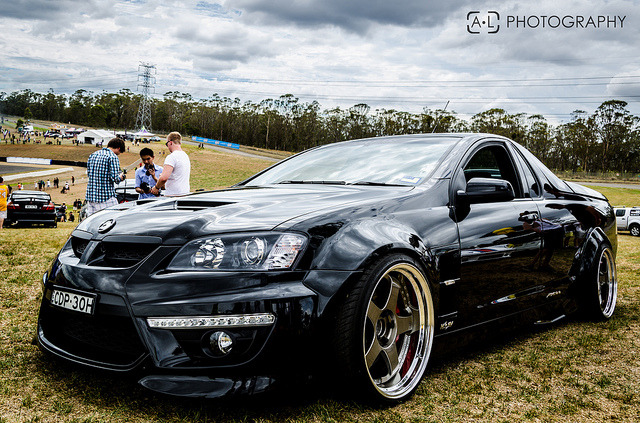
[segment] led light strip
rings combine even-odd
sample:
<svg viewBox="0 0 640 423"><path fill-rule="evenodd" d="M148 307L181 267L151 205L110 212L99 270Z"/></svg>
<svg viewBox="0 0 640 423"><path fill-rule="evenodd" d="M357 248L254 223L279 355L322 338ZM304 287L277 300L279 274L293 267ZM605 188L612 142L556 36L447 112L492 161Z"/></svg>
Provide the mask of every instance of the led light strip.
<svg viewBox="0 0 640 423"><path fill-rule="evenodd" d="M276 319L274 314L267 313L260 314L235 315L213 316L172 317L161 317L147 318L147 322L151 328L164 329L185 329L202 328L235 327L258 326L268 326L274 324Z"/></svg>

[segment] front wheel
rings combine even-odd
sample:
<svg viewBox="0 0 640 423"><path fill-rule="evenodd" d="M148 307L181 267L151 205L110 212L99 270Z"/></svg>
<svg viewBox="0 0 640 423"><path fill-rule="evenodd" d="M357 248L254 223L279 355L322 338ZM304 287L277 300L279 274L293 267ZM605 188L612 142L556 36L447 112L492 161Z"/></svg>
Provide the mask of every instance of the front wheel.
<svg viewBox="0 0 640 423"><path fill-rule="evenodd" d="M336 341L337 353L341 370L349 375L356 389L362 387L370 400L374 398L386 402L398 402L409 398L415 391L425 371L433 343L434 327L434 305L430 287L424 274L415 260L403 255L392 255L383 259L365 273L352 289L338 315Z"/></svg>
<svg viewBox="0 0 640 423"><path fill-rule="evenodd" d="M640 225L635 224L630 227L630 231L631 235L636 236L640 236Z"/></svg>

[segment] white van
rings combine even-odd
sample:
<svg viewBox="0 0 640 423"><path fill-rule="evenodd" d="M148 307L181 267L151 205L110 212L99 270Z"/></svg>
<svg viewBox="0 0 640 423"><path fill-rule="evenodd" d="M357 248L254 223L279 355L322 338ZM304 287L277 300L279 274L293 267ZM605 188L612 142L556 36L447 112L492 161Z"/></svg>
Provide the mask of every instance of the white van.
<svg viewBox="0 0 640 423"><path fill-rule="evenodd" d="M624 207L614 208L616 217L616 222L618 231L630 231L631 235L636 236L640 236L640 207Z"/></svg>

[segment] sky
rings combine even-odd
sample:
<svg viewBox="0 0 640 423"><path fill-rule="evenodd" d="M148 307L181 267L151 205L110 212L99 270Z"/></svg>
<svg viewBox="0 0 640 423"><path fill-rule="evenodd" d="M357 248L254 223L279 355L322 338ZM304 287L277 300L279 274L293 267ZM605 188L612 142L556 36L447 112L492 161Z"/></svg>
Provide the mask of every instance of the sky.
<svg viewBox="0 0 640 423"><path fill-rule="evenodd" d="M216 95L255 102L291 93L302 102L318 101L323 109L367 103L372 109L392 109L417 113L426 108L454 110L463 120L495 106L513 113L541 114L552 123L567 122L575 109L592 113L601 102L613 98L627 101L630 112L640 116L640 0L585 1L581 0L502 1L350 0L6 0L0 7L0 91L10 92L27 88L37 92L72 93L76 90L116 92L124 87L140 93L140 63L155 65L154 96L160 98L170 90L190 94L198 100Z"/></svg>

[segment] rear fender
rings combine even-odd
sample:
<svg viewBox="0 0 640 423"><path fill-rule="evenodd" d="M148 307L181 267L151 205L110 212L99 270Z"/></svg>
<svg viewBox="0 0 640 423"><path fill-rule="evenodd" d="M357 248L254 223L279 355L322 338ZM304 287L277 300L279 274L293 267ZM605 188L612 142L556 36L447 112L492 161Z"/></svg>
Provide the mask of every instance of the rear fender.
<svg viewBox="0 0 640 423"><path fill-rule="evenodd" d="M583 281L598 259L597 255L599 247L604 243L610 246L613 245L601 227L595 227L588 230L584 241L577 251L570 273L571 280L576 281L573 285L574 294L579 292Z"/></svg>

